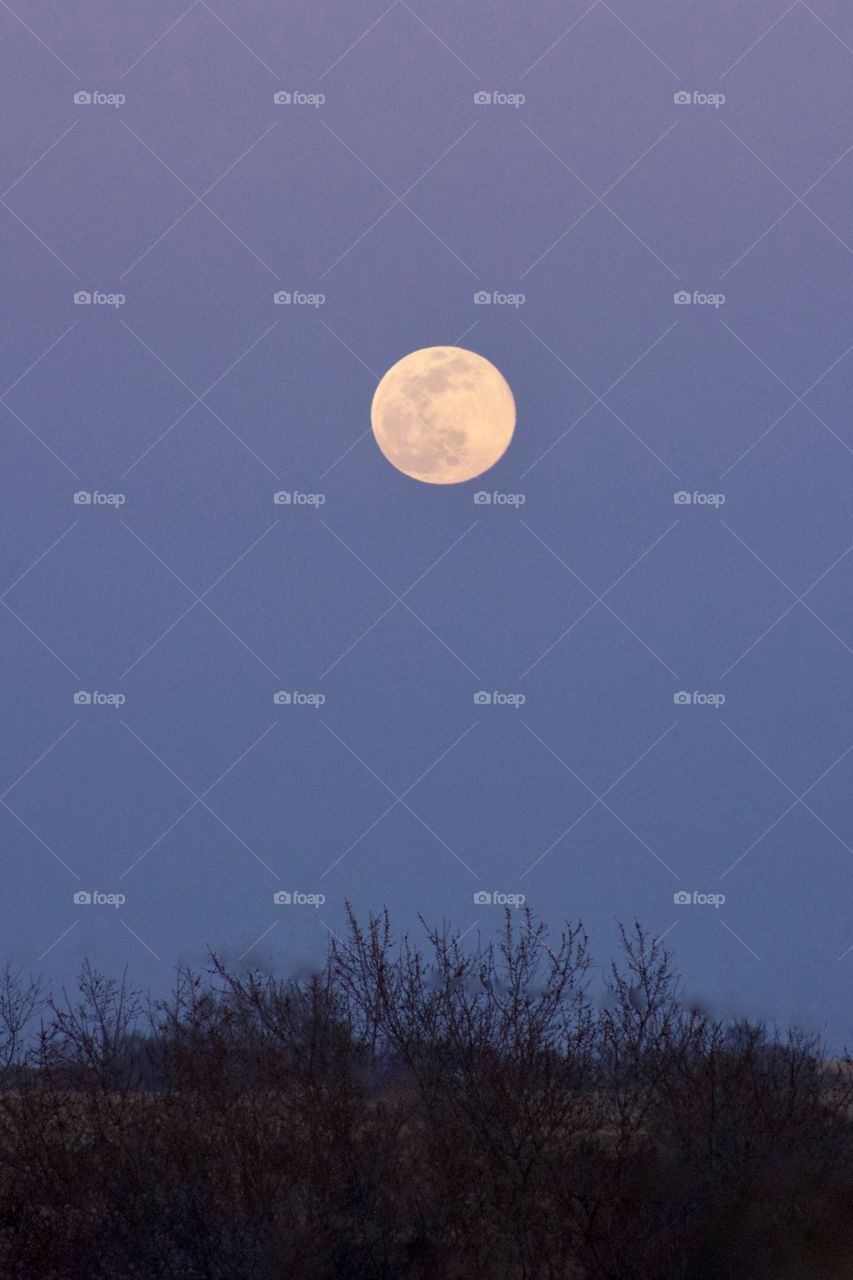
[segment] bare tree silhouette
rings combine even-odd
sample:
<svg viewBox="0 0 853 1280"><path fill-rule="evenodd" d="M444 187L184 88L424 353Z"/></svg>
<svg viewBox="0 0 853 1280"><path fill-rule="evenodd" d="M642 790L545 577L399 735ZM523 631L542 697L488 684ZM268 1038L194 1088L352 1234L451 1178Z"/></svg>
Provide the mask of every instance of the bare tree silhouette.
<svg viewBox="0 0 853 1280"><path fill-rule="evenodd" d="M0 1274L12 1280L494 1280L683 1280L705 1277L835 1280L853 1274L853 1066L848 1056L828 1063L817 1040L801 1032L772 1036L764 1026L722 1023L685 1004L670 954L637 924L624 930L600 1000L586 933L568 924L554 940L529 911L509 912L495 941L468 943L447 928L425 928L425 945L395 935L387 912L361 923L350 911L345 939L332 942L323 972L301 981L233 971L213 954L206 973L180 970L170 999L146 1003L124 977L112 980L85 965L75 992L54 998L9 969L0 983Z"/></svg>

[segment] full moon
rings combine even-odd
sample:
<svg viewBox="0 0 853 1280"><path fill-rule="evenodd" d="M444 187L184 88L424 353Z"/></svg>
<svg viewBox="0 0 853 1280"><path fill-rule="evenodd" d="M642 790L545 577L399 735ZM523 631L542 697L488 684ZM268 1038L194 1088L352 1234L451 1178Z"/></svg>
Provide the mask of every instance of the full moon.
<svg viewBox="0 0 853 1280"><path fill-rule="evenodd" d="M371 424L379 448L390 463L406 475L428 484L455 484L473 479L492 467L507 449L514 431L516 416L515 402L509 386L497 368L479 354L454 346L438 346L415 350L393 365L379 382L371 406Z"/></svg>

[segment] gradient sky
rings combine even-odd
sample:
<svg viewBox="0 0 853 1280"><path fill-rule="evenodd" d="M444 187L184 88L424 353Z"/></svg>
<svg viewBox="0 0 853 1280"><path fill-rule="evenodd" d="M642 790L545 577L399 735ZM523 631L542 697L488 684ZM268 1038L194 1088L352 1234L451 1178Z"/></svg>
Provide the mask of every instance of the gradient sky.
<svg viewBox="0 0 853 1280"><path fill-rule="evenodd" d="M582 917L605 963L621 920L639 919L673 947L690 995L715 1012L798 1022L849 1043L853 932L853 426L853 8L836 2L637 0L455 3L451 0L153 1L18 0L0 7L4 284L1 299L0 830L4 953L16 964L68 983L85 955L161 994L178 960L200 965L211 946L232 962L300 973L320 959L349 898L360 913L387 903L400 926L441 919L490 934L501 910L474 902L477 891L520 894L551 923ZM484 479L444 489L420 484L389 467L368 431L376 380L410 349L464 345L494 361L512 386L520 416L511 449ZM123 695L124 705L74 705L78 690ZM76 291L125 295L124 305L74 305ZM524 705L477 705L477 690L525 695ZM74 904L76 891L125 895L123 906ZM276 291L325 295L322 306L274 304ZM278 890L325 895L323 906L274 903ZM274 703L277 690L324 695L324 705ZM123 504L74 505L76 491L123 495ZM676 291L725 296L720 305L675 305ZM520 306L474 303L477 291L525 296ZM78 92L125 95L122 105L74 103ZM726 895L721 906L673 901L677 892ZM523 105L475 103L479 92L525 95ZM323 104L273 102L279 91L326 95ZM274 504L276 491L323 496L323 503ZM724 496L724 504L673 502L677 491ZM478 489L525 499L478 505ZM693 692L726 696L724 705L693 704Z"/></svg>

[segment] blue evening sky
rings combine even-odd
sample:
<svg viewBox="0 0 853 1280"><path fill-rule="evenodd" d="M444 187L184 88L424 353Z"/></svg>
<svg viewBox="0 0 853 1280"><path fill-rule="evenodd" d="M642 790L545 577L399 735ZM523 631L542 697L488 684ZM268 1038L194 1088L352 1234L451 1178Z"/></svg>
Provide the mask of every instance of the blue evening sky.
<svg viewBox="0 0 853 1280"><path fill-rule="evenodd" d="M359 913L387 904L401 927L423 917L490 934L501 917L493 895L521 895L552 924L582 917L606 963L621 919L667 935L691 994L716 1012L806 1023L838 1045L849 1039L853 942L853 7L830 0L537 0L289 0L12 1L0 8L3 288L0 294L0 646L0 839L3 951L15 964L67 983L84 957L162 993L178 960L201 965L210 946L234 963L300 973L318 962L350 899ZM444 343L470 347L499 366L517 398L518 428L508 452L481 481L440 488L410 480L387 464L368 431L376 380L409 350ZM124 902L73 901L96 891Z"/></svg>

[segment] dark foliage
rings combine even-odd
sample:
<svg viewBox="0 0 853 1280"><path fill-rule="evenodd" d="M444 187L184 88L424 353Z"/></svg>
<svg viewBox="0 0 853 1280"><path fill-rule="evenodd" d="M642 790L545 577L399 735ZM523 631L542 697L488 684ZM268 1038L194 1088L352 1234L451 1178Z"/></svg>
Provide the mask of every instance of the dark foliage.
<svg viewBox="0 0 853 1280"><path fill-rule="evenodd" d="M827 1062L817 1041L797 1032L781 1037L757 1025L726 1025L682 1004L669 955L638 927L623 933L622 959L611 968L605 1000L593 999L587 939L581 927L567 927L554 945L531 915L519 912L495 945L467 946L445 931L429 933L426 950L393 937L387 915L361 925L351 915L346 942L333 944L323 973L299 982L231 971L213 956L208 974L181 972L172 999L145 1008L129 986L84 968L76 993L57 1000L8 971L0 983L0 1273L7 1280L609 1280L834 1280L853 1275L853 1066L849 1058Z"/></svg>

